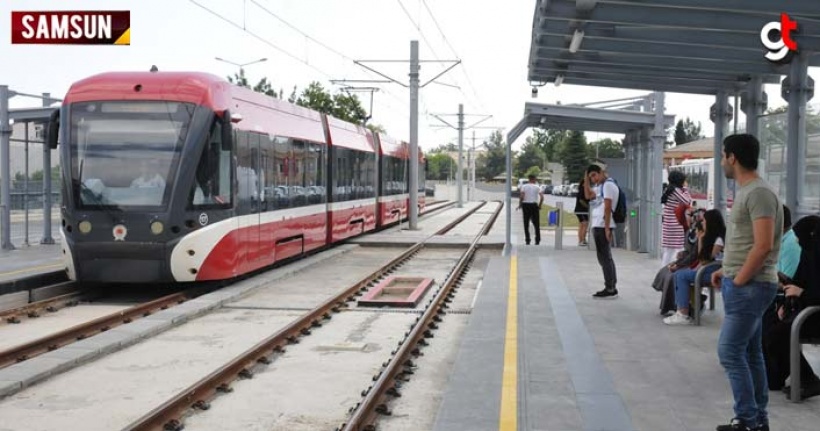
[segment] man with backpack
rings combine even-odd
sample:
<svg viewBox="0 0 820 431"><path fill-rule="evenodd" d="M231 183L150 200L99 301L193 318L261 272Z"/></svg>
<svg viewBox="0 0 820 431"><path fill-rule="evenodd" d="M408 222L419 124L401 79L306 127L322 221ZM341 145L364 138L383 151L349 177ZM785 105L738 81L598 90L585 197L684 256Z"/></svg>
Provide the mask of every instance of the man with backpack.
<svg viewBox="0 0 820 431"><path fill-rule="evenodd" d="M625 200L622 198L620 188L613 179L608 177L604 168L600 165L594 163L586 169L587 180L585 184L584 191L589 200L592 217L591 221L598 262L602 268L606 287L592 296L598 299L609 299L618 297L617 284L616 268L611 251L611 245L613 238L613 231L616 226L616 218L620 218L622 223L625 216Z"/></svg>

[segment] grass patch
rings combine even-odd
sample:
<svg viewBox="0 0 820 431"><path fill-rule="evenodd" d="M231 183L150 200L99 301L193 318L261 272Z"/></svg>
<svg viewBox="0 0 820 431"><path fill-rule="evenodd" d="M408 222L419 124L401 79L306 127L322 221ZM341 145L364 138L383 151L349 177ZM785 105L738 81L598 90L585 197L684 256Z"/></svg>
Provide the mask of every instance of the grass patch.
<svg viewBox="0 0 820 431"><path fill-rule="evenodd" d="M563 210L562 212L563 222L564 228L578 228L579 224L578 220L574 212ZM540 213L540 226L547 228L555 228L548 225L548 213L556 209L555 207L545 204L543 204Z"/></svg>

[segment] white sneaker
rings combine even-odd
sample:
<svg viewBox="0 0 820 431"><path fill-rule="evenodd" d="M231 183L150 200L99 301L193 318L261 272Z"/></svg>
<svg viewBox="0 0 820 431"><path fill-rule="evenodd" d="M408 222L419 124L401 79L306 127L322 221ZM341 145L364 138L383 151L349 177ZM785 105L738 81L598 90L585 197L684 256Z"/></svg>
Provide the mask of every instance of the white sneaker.
<svg viewBox="0 0 820 431"><path fill-rule="evenodd" d="M673 315L663 319L663 322L668 325L688 325L692 324L692 320L689 316L682 314L676 311Z"/></svg>

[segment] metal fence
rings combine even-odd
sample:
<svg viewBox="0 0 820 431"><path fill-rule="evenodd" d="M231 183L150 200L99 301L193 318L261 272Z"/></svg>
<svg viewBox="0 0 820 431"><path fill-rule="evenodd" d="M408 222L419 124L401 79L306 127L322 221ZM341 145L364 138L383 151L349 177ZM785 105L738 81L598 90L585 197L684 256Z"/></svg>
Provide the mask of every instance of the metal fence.
<svg viewBox="0 0 820 431"><path fill-rule="evenodd" d="M787 157L788 113L783 113L764 115L761 119L760 128L761 158L766 162L763 173L766 179L780 196L785 196L790 185L788 181ZM801 183L799 201L803 213L820 213L820 105L810 105L807 110L807 119L805 151L801 156L805 164L805 171L795 179L794 184Z"/></svg>
<svg viewBox="0 0 820 431"><path fill-rule="evenodd" d="M57 150L45 151L45 126L44 122L22 121L12 124L9 140L9 170L8 229L9 235L8 242L2 244L4 249L24 247L34 244L51 244L55 243L52 227L59 224L61 201L59 183L60 168ZM5 229L4 218L0 218L0 229ZM50 221L45 219L44 214L49 214ZM51 181L46 181L46 176L50 177ZM46 158L50 166L46 167ZM45 211L48 205L51 211Z"/></svg>

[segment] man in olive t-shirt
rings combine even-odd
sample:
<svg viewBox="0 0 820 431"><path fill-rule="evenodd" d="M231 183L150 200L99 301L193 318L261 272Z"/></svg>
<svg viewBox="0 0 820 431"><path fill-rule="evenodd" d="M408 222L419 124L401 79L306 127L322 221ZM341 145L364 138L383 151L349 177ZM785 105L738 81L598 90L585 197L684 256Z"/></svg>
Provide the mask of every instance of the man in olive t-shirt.
<svg viewBox="0 0 820 431"><path fill-rule="evenodd" d="M728 136L724 141L721 163L727 178L735 179L740 188L736 196L727 225L726 244L722 270L713 274L712 282L716 287L720 281L725 313L719 337L718 356L728 378L734 398L734 417L729 424L717 426L717 431L768 431L768 389L765 365L762 350L762 316L775 297L777 285L777 261L782 233L783 217L782 205L777 196L757 173L759 143L753 135L744 134Z"/></svg>

